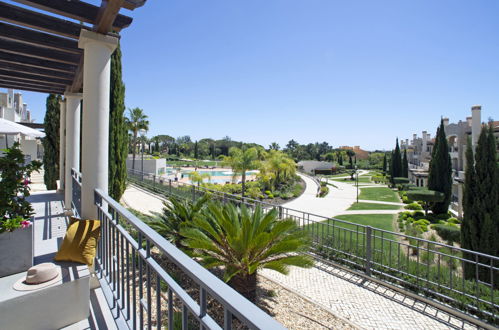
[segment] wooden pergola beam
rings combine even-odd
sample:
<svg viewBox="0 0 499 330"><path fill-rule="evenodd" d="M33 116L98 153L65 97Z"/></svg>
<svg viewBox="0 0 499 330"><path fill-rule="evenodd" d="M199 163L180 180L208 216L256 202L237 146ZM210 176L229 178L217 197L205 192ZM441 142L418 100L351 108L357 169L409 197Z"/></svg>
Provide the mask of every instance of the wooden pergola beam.
<svg viewBox="0 0 499 330"><path fill-rule="evenodd" d="M15 6L0 1L0 20L34 29L39 30L74 39L78 39L80 34L80 30L86 26L78 24L73 22L61 19Z"/></svg>
<svg viewBox="0 0 499 330"><path fill-rule="evenodd" d="M0 48L0 60L4 62L23 65L36 67L38 68L47 69L69 73L74 73L76 70L76 65L50 61L37 58L20 55L15 55L4 51Z"/></svg>
<svg viewBox="0 0 499 330"><path fill-rule="evenodd" d="M123 8L125 8L129 10L133 10L144 5L146 1L147 0L125 0L124 5L123 3Z"/></svg>
<svg viewBox="0 0 499 330"><path fill-rule="evenodd" d="M71 82L74 77L74 73L69 73L47 69L19 64L10 63L0 60L0 69L5 70L12 72L22 73L37 76L53 78L57 78L69 81Z"/></svg>
<svg viewBox="0 0 499 330"><path fill-rule="evenodd" d="M50 87L42 86L31 86L23 84L16 84L9 82L5 82L0 80L0 87L5 88L11 88L21 90L32 91L36 92L49 93L60 94L64 94L64 90L51 88Z"/></svg>
<svg viewBox="0 0 499 330"><path fill-rule="evenodd" d="M72 0L13 0L20 3L21 3L43 10L70 18L80 21L92 24L96 23L99 11L99 7L85 2ZM112 26L114 30L118 31L129 26L132 22L132 18L127 16L118 14L112 23Z"/></svg>
<svg viewBox="0 0 499 330"><path fill-rule="evenodd" d="M57 62L71 64L78 64L81 56L83 55L78 54L73 54L56 50L46 48L18 42L6 39L0 38L0 48L5 52L18 55L22 55Z"/></svg>
<svg viewBox="0 0 499 330"><path fill-rule="evenodd" d="M27 81L14 78L10 77L4 78L6 77L0 77L0 81L6 83L12 83L18 85L24 85L28 87L30 86L35 87L41 87L48 88L56 90L65 90L65 85L61 84L54 84L46 82L39 82Z"/></svg>
<svg viewBox="0 0 499 330"><path fill-rule="evenodd" d="M101 6L99 10L97 18L94 24L94 30L100 33L106 34L112 29L112 24L114 20L118 14L125 0L102 0Z"/></svg>
<svg viewBox="0 0 499 330"><path fill-rule="evenodd" d="M0 68L0 77L5 79L6 78L13 78L21 80L30 81L41 83L51 83L65 86L73 82L70 80L58 78L50 77L45 77L37 75L28 74L15 71L4 70Z"/></svg>
<svg viewBox="0 0 499 330"><path fill-rule="evenodd" d="M75 54L83 54L82 50L78 48L78 42L74 40L61 37L46 33L24 28L17 26L0 22L0 38L12 40L20 42L24 42L29 44L48 48L67 52Z"/></svg>

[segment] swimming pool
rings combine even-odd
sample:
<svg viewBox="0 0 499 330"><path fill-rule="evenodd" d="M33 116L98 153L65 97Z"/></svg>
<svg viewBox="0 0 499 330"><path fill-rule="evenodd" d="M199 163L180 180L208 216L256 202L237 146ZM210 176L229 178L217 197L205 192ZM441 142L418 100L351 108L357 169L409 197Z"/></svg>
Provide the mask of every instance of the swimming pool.
<svg viewBox="0 0 499 330"><path fill-rule="evenodd" d="M198 171L198 173L203 174L208 174L213 177L216 176L223 176L232 177L234 173L232 171L228 170L226 171ZM258 171L247 171L246 173L247 177L249 175L254 175L258 174ZM190 173L194 171L183 171L180 173L189 176Z"/></svg>

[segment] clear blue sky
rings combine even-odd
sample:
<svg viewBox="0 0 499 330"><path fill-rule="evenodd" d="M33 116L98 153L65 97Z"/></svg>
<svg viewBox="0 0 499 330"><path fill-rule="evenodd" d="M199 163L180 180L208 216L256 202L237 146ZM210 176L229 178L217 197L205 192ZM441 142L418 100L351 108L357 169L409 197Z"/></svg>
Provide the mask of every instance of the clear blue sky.
<svg viewBox="0 0 499 330"><path fill-rule="evenodd" d="M234 139L255 142L266 146L276 140L282 147L290 138L302 143L326 141L334 146L357 145L369 150L393 147L395 137L410 138L413 132L430 131L433 136L441 116L450 117L451 122L470 116L472 104L483 105L482 118L499 117L499 0L360 1L312 0L253 0L249 1L219 0L149 0L145 6L129 13L135 18L132 26L122 32L123 65L127 107L140 107L150 116L150 135L167 134L174 136L189 135L195 140L205 137L220 138L227 135ZM38 122L43 120L46 95L24 92L25 98Z"/></svg>

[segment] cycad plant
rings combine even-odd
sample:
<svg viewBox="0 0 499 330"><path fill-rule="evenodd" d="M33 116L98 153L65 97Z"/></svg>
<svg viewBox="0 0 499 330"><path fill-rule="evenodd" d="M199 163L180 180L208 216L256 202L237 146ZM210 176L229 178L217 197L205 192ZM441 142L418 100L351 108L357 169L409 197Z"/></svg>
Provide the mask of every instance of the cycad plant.
<svg viewBox="0 0 499 330"><path fill-rule="evenodd" d="M252 301L256 299L257 271L263 268L269 268L285 274L289 273L289 266L310 267L314 264L311 258L302 254L309 248L309 239L305 231L300 230L292 219L279 220L277 210L272 210L266 213L258 205L254 211L244 206L239 208L230 203L223 205L216 202L210 202L204 211L202 217L196 217L193 221L191 226L181 228L181 234L186 238L184 242L188 247L194 249L194 256L199 257L204 267L211 268L220 266L224 267L224 280L237 291Z"/></svg>
<svg viewBox="0 0 499 330"><path fill-rule="evenodd" d="M171 241L177 248L185 250L186 246L182 242L184 238L180 231L182 226L192 223L197 217L199 217L207 201L207 197L205 196L192 203L188 200L171 197L168 202L164 202L163 212L161 216L149 222L150 227L157 231L161 235Z"/></svg>

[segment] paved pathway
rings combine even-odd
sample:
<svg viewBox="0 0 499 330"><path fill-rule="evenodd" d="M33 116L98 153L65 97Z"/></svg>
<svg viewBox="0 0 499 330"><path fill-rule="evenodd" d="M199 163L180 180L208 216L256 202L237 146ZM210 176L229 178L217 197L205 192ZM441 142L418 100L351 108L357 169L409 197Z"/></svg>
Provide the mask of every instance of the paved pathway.
<svg viewBox="0 0 499 330"><path fill-rule="evenodd" d="M163 208L163 202L165 199L155 194L149 192L134 185L129 184L122 197L120 201L123 204L127 207L132 208L142 213L149 215L153 215L153 213L161 213Z"/></svg>
<svg viewBox="0 0 499 330"><path fill-rule="evenodd" d="M293 267L288 275L284 275L272 270L263 269L260 274L308 298L329 310L334 314L347 319L362 328L368 329L451 329L450 323L457 328L472 329L476 327L449 316L448 314L370 281L346 271L320 263L316 263L316 267L308 269Z"/></svg>

